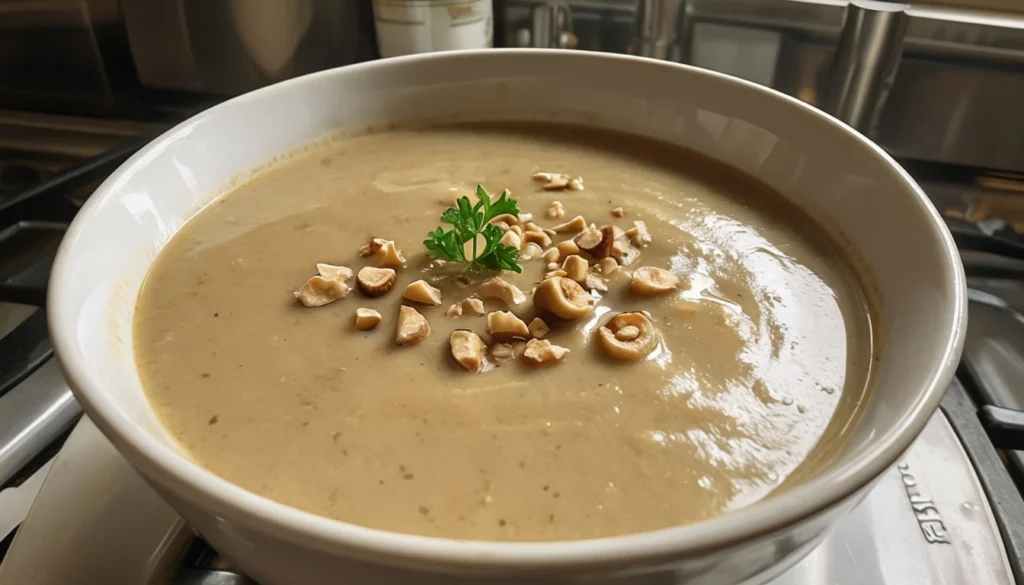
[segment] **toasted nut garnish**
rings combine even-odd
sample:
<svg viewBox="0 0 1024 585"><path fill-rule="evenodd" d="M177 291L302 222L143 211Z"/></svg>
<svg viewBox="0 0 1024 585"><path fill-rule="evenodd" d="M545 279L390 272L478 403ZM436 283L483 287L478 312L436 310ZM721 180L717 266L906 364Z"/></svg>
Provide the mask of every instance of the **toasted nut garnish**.
<svg viewBox="0 0 1024 585"><path fill-rule="evenodd" d="M542 231L536 230L527 230L522 237L522 241L524 244L533 243L537 243L542 249L550 246L552 242L550 236Z"/></svg>
<svg viewBox="0 0 1024 585"><path fill-rule="evenodd" d="M396 282L396 273L394 269L388 268L380 268L367 266L360 269L357 275L357 283L360 290L368 296L375 297L381 296L389 291Z"/></svg>
<svg viewBox="0 0 1024 585"><path fill-rule="evenodd" d="M632 325L628 325L619 329L619 330L614 333L616 339L620 341L632 341L639 337L640 331L638 327Z"/></svg>
<svg viewBox="0 0 1024 585"><path fill-rule="evenodd" d="M355 327L360 330L366 331L375 328L380 322L382 317L378 311L366 308L357 308L355 316Z"/></svg>
<svg viewBox="0 0 1024 585"><path fill-rule="evenodd" d="M551 277L541 282L536 288L534 294L534 304L539 308L564 319L576 319L584 316L592 312L597 300L592 296L577 283L570 279L562 277Z"/></svg>
<svg viewBox="0 0 1024 585"><path fill-rule="evenodd" d="M615 217L620 218L625 216L623 208L619 207L612 209L611 214Z"/></svg>
<svg viewBox="0 0 1024 585"><path fill-rule="evenodd" d="M507 231L510 227L510 225L504 222L498 222L492 221L491 223L503 231Z"/></svg>
<svg viewBox="0 0 1024 585"><path fill-rule="evenodd" d="M513 337L528 337L530 334L526 323L514 314L507 311L495 311L487 314L487 329L490 334L496 338L506 339Z"/></svg>
<svg viewBox="0 0 1024 585"><path fill-rule="evenodd" d="M547 250L542 254L542 258L547 262L557 262L561 256L560 251L556 248L552 248Z"/></svg>
<svg viewBox="0 0 1024 585"><path fill-rule="evenodd" d="M652 352L658 345L660 337L653 324L643 313L622 313L614 317L598 330L599 338L602 346L608 355L614 359L628 361L640 359ZM620 332L624 337L619 337Z"/></svg>
<svg viewBox="0 0 1024 585"><path fill-rule="evenodd" d="M516 249L520 249L521 245L521 239L520 235L515 231L509 230L504 233L500 239L499 243L512 247Z"/></svg>
<svg viewBox="0 0 1024 585"><path fill-rule="evenodd" d="M566 258L562 265L562 269L566 272L567 276L573 280L581 284L585 282L589 269L589 264L586 259L578 255L574 255Z"/></svg>
<svg viewBox="0 0 1024 585"><path fill-rule="evenodd" d="M582 177L577 177L570 180L568 185L568 189L575 191L580 191L584 190L584 186Z"/></svg>
<svg viewBox="0 0 1024 585"><path fill-rule="evenodd" d="M537 243L531 242L525 245L522 250L519 257L522 260L527 261L539 257L543 254L543 250ZM534 233L536 232L527 232L527 234Z"/></svg>
<svg viewBox="0 0 1024 585"><path fill-rule="evenodd" d="M512 225L508 230L514 233L521 238L523 234L523 230L521 226L517 225Z"/></svg>
<svg viewBox="0 0 1024 585"><path fill-rule="evenodd" d="M546 211L546 217L550 219L555 219L559 218L564 217L565 213L564 208L561 202L557 201L553 201L548 207Z"/></svg>
<svg viewBox="0 0 1024 585"><path fill-rule="evenodd" d="M679 277L668 271L657 267L642 267L634 270L630 284L630 290L635 294L643 296L653 296L667 293L675 290L680 281Z"/></svg>
<svg viewBox="0 0 1024 585"><path fill-rule="evenodd" d="M572 177L561 173L538 172L533 175L534 180L542 183L542 188L549 190L559 190L567 188Z"/></svg>
<svg viewBox="0 0 1024 585"><path fill-rule="evenodd" d="M520 213L519 215L519 219L520 223L524 224L533 220L533 213Z"/></svg>
<svg viewBox="0 0 1024 585"><path fill-rule="evenodd" d="M634 227L626 231L625 234L631 241L634 246L641 248L645 247L652 242L652 237L648 231L645 222L638 220L634 222Z"/></svg>
<svg viewBox="0 0 1024 585"><path fill-rule="evenodd" d="M583 283L586 288L591 291L596 290L602 292L608 292L608 287L606 282L604 279L593 273L588 273Z"/></svg>
<svg viewBox="0 0 1024 585"><path fill-rule="evenodd" d="M485 345L480 336L470 330L455 330L450 336L450 351L455 360L467 371L474 373L480 372L485 363Z"/></svg>
<svg viewBox="0 0 1024 585"><path fill-rule="evenodd" d="M351 279L354 274L352 270L344 266L339 266L323 263L318 263L317 266L318 273L323 277L330 280L339 280L343 282Z"/></svg>
<svg viewBox="0 0 1024 585"><path fill-rule="evenodd" d="M537 365L544 365L557 363L562 361L569 352L568 348L552 344L548 340L532 339L527 342L522 357L524 361Z"/></svg>
<svg viewBox="0 0 1024 585"><path fill-rule="evenodd" d="M373 238L370 242L359 249L359 255L363 257L367 257L376 253L385 244L386 240L378 238Z"/></svg>
<svg viewBox="0 0 1024 585"><path fill-rule="evenodd" d="M598 249L602 246L603 236L602 231L594 226L589 226L574 237L573 241L578 246L581 251L587 251L593 249Z"/></svg>
<svg viewBox="0 0 1024 585"><path fill-rule="evenodd" d="M403 268L406 262L400 250L398 250L394 242L390 240L384 240L382 245L374 252L379 266L397 269Z"/></svg>
<svg viewBox="0 0 1024 585"><path fill-rule="evenodd" d="M449 316L458 317L464 315L470 315L474 316L483 315L485 311L483 302L479 299L475 298L467 298L460 302L450 306L446 313Z"/></svg>
<svg viewBox="0 0 1024 585"><path fill-rule="evenodd" d="M576 243L572 240L567 240L556 245L555 249L557 249L561 258L564 258L574 254L579 254L580 250Z"/></svg>
<svg viewBox="0 0 1024 585"><path fill-rule="evenodd" d="M525 293L500 277L495 277L483 283L477 292L478 296L483 299L493 298L502 300L507 306L511 307L523 303L526 299Z"/></svg>
<svg viewBox="0 0 1024 585"><path fill-rule="evenodd" d="M567 277L567 272L559 268L552 270L548 271L545 275L546 280L547 279L555 277Z"/></svg>
<svg viewBox="0 0 1024 585"><path fill-rule="evenodd" d="M631 244L627 238L618 238L613 242L610 256L616 260L620 265L625 266L630 264L636 260L640 253L638 249Z"/></svg>
<svg viewBox="0 0 1024 585"><path fill-rule="evenodd" d="M540 318L534 318L530 323L528 327L529 333L536 338L542 338L550 332L550 329L546 323Z"/></svg>
<svg viewBox="0 0 1024 585"><path fill-rule="evenodd" d="M598 230L592 226L589 227L575 237L574 241L583 252L587 253L590 257L598 260L607 257L611 252L614 241L616 237L616 228L607 225Z"/></svg>
<svg viewBox="0 0 1024 585"><path fill-rule="evenodd" d="M520 218L511 214L501 214L492 219L490 223L494 224L502 222L510 226L516 225L520 222Z"/></svg>
<svg viewBox="0 0 1024 585"><path fill-rule="evenodd" d="M403 292L402 297L407 300L422 304L435 306L441 304L441 291L437 288L432 286L422 279L409 284Z"/></svg>
<svg viewBox="0 0 1024 585"><path fill-rule="evenodd" d="M425 318L416 309L402 304L400 308L396 333L396 343L401 346L411 345L416 343L427 337L431 331L430 325Z"/></svg>
<svg viewBox="0 0 1024 585"><path fill-rule="evenodd" d="M514 349L511 344L503 343L497 343L491 347L491 356L497 360L506 360L514 358Z"/></svg>
<svg viewBox="0 0 1024 585"><path fill-rule="evenodd" d="M322 306L342 298L347 295L350 289L343 280L332 279L328 279L321 276L313 276L306 281L295 295L301 304L307 307L315 307Z"/></svg>
<svg viewBox="0 0 1024 585"><path fill-rule="evenodd" d="M583 230L587 227L585 219L581 216L577 215L567 222L557 225L552 228L556 233L577 233Z"/></svg>
<svg viewBox="0 0 1024 585"><path fill-rule="evenodd" d="M607 257L600 260L597 264L596 268L601 274L607 277L615 273L619 268L618 262L613 257Z"/></svg>

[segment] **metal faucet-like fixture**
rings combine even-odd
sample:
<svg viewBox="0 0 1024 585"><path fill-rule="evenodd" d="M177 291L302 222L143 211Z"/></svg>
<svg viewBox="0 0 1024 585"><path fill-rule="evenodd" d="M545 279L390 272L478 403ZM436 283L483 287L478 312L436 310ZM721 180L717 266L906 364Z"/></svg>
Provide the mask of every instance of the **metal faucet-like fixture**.
<svg viewBox="0 0 1024 585"><path fill-rule="evenodd" d="M665 60L676 60L673 52L676 44L679 27L680 8L684 8L685 0L638 0L635 13L633 39L629 48L629 52L635 55Z"/></svg>
<svg viewBox="0 0 1024 585"><path fill-rule="evenodd" d="M876 0L850 0L832 68L831 81L824 106L825 110L861 132L869 133L876 122L893 81L901 56L909 20L906 11L910 5Z"/></svg>

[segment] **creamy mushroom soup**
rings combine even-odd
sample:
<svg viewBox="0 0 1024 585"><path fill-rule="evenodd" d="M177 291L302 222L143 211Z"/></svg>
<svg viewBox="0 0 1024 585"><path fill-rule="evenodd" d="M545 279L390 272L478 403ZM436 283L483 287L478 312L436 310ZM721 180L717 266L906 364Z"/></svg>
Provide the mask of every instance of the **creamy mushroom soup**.
<svg viewBox="0 0 1024 585"><path fill-rule="evenodd" d="M157 258L140 294L134 328L135 353L142 381L165 427L201 466L257 494L316 514L379 529L451 538L523 541L604 537L699 521L749 504L813 475L850 433L868 393L873 355L872 312L850 261L820 228L770 190L735 171L666 144L581 128L518 124L481 124L392 131L347 139L273 166L203 209L178 232ZM488 207L475 208L477 184L488 192ZM462 195L470 205L444 212Z"/></svg>

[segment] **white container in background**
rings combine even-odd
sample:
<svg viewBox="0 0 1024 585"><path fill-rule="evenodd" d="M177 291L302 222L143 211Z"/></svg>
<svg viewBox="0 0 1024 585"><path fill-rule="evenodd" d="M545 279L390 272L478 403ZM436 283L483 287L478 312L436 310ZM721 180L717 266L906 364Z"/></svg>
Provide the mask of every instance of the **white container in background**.
<svg viewBox="0 0 1024 585"><path fill-rule="evenodd" d="M493 46L493 17L492 0L373 0L373 6L378 48L382 57L388 57L436 51L489 48Z"/></svg>

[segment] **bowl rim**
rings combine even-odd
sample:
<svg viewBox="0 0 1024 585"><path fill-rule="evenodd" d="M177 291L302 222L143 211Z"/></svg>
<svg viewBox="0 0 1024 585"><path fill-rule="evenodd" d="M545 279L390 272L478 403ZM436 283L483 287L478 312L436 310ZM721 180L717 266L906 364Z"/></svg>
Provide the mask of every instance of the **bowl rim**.
<svg viewBox="0 0 1024 585"><path fill-rule="evenodd" d="M957 366L966 333L966 280L954 241L936 209L910 175L876 144L841 122L810 105L778 91L733 76L688 65L617 54L549 49L485 49L421 54L367 62L313 73L243 94L208 109L171 128L136 152L101 184L74 218L59 248L52 268L47 307L50 334L56 357L72 390L88 415L132 464L180 498L224 519L241 518L242 524L292 543L336 555L394 565L456 571L500 571L574 570L621 567L628 564L649 563L725 548L763 536L816 515L850 498L890 467L920 433L941 400ZM802 109L837 128L896 171L939 240L944 271L951 277L953 316L937 369L925 380L911 409L869 448L854 455L847 464L833 468L781 494L703 521L646 532L585 540L525 542L473 541L399 533L352 524L315 515L257 495L206 470L137 427L133 421L122 415L74 349L77 344L74 324L78 317L62 301L76 294L68 280L76 244L104 203L113 198L119 185L189 127L244 102L295 88L319 77L341 75L360 70L437 60L486 59L491 55L570 59L593 62L610 60L666 69L665 73L711 78L717 82L743 85L763 96Z"/></svg>

